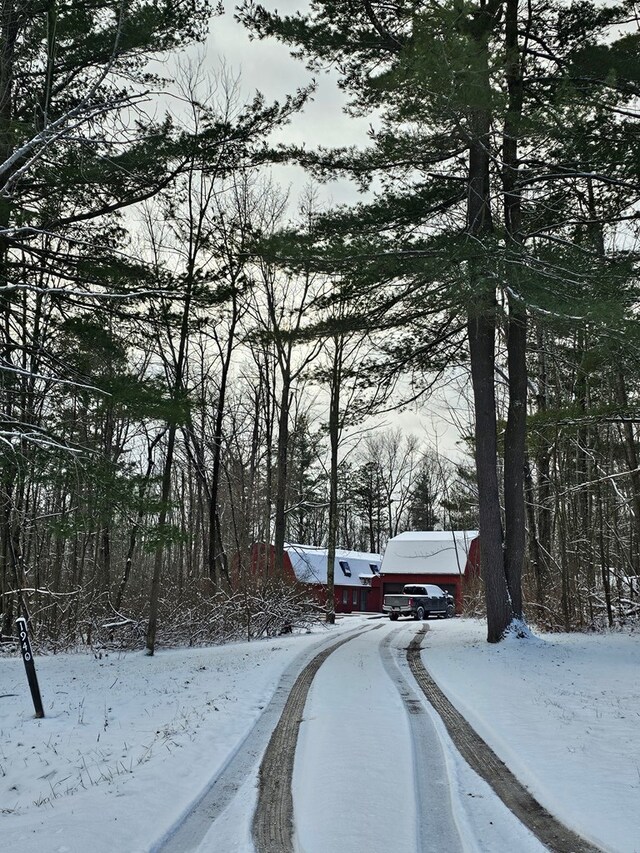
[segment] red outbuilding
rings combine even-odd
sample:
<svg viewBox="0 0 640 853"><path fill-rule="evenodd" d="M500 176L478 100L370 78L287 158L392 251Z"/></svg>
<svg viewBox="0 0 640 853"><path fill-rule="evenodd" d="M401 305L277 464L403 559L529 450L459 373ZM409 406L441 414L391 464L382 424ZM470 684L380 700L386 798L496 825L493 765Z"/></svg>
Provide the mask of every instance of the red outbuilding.
<svg viewBox="0 0 640 853"><path fill-rule="evenodd" d="M366 612L381 609L377 605L377 599L372 588L372 583L379 574L381 563L381 555L342 549L337 549L334 564L334 604L336 613ZM317 597L324 603L326 596L328 556L328 550L324 548L295 544L285 544L285 562L290 562L297 581L313 586ZM371 597L373 593L375 602Z"/></svg>
<svg viewBox="0 0 640 853"><path fill-rule="evenodd" d="M384 594L401 593L405 584L427 583L436 584L454 596L457 614L462 612L464 580L479 575L479 541L477 531L407 531L389 540L385 549L379 576L373 579L369 602L371 610L382 610Z"/></svg>
<svg viewBox="0 0 640 853"><path fill-rule="evenodd" d="M454 596L457 614L462 612L464 583L467 579L479 576L479 541L477 531L408 531L388 540L383 559L379 554L337 549L334 566L334 605L336 613L369 612L382 612L384 594L401 593L405 584L431 583L437 585ZM328 549L300 544L285 544L283 566L285 579L307 585L319 604L326 604L327 568ZM252 574L266 578L273 572L274 558L273 545L255 544L252 549L251 568Z"/></svg>

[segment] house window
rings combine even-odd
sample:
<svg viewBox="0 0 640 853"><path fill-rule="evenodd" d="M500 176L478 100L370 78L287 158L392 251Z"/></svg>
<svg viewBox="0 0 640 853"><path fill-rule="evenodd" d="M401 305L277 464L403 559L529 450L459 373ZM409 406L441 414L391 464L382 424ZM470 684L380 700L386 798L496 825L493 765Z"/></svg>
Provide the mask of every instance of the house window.
<svg viewBox="0 0 640 853"><path fill-rule="evenodd" d="M348 592L347 590L343 590L342 601L343 605L347 605L348 603Z"/></svg>
<svg viewBox="0 0 640 853"><path fill-rule="evenodd" d="M370 569L373 574L379 574L379 569L377 564L369 564Z"/></svg>
<svg viewBox="0 0 640 853"><path fill-rule="evenodd" d="M339 564L341 569L343 573L346 577L351 577L351 570L348 561L339 561Z"/></svg>
<svg viewBox="0 0 640 853"><path fill-rule="evenodd" d="M358 603L358 590L354 588L353 592L352 601L353 605L357 605Z"/></svg>

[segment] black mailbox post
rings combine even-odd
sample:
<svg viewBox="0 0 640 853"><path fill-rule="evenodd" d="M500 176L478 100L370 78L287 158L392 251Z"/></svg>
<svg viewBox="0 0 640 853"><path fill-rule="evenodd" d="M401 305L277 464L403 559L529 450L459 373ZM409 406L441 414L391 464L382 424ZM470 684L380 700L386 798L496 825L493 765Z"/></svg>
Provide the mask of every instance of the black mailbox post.
<svg viewBox="0 0 640 853"><path fill-rule="evenodd" d="M33 655L28 635L27 622L25 618L21 617L16 620L18 627L21 650L35 711L36 718L42 718L45 716L34 664Z"/></svg>

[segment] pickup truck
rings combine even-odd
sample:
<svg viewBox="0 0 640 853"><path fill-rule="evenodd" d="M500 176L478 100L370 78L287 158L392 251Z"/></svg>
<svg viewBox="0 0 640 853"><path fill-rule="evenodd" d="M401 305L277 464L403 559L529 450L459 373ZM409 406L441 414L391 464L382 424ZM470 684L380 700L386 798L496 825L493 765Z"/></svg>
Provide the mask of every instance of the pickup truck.
<svg viewBox="0 0 640 853"><path fill-rule="evenodd" d="M395 621L401 616L411 616L417 620L427 619L431 614L444 618L449 618L455 616L455 606L453 597L436 585L432 584L411 584L403 586L403 594L389 594L384 596L383 612L388 613L390 620Z"/></svg>

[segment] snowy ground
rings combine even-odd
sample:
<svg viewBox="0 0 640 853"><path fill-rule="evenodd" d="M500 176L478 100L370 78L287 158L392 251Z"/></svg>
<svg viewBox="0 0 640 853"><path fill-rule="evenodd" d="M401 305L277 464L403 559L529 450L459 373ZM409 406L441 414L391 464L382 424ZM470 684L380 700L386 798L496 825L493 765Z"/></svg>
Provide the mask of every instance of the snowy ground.
<svg viewBox="0 0 640 853"><path fill-rule="evenodd" d="M523 641L512 638L496 646L484 643L484 629L470 620L459 620L434 626L423 644L422 660L451 701L540 802L568 826L605 849L619 853L640 852L640 635L609 634L601 635L548 635Z"/></svg>
<svg viewBox="0 0 640 853"><path fill-rule="evenodd" d="M152 850L233 756L271 698L281 674L298 658L300 666L329 639L356 627L382 625L368 635L378 643L386 636L400 646L416 629L415 623L377 623L365 617L344 618L330 631L213 648L164 651L149 659L143 653L41 656L36 661L47 718L35 720L21 659L0 657L0 839L2 849L20 849L25 853L80 853L85 851L135 853ZM543 805L577 831L612 853L640 853L640 635L556 635L488 646L481 623L458 619L430 622L422 658L443 690ZM367 827L385 803L404 810L402 832L393 848L398 853L412 853L412 841L405 822L414 818L400 781L410 756L400 743L394 770L381 757L409 726L386 669L378 660L367 661L363 639L347 643L321 666L307 703L294 776L294 803L302 832L309 826L317 850L339 853L336 826L348 828L349 851L372 850ZM540 849L536 842L510 825L490 791L462 764L437 720L433 721L454 783L453 810L466 829L463 848L501 853ZM204 841L200 850L251 853L250 822L255 800L255 779L250 777L220 822L222 835ZM330 782L339 794L333 805L335 820L314 822L314 811ZM311 721L320 720L333 748L324 750ZM353 805L362 789L370 811ZM493 828L491 836L482 829L483 820ZM387 822L395 810L383 807Z"/></svg>

